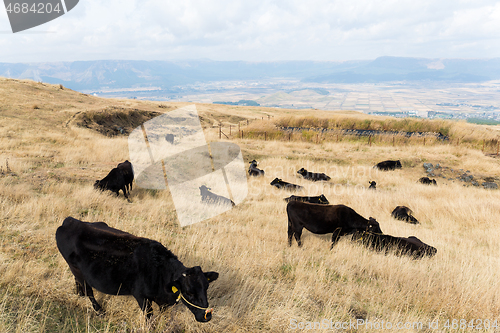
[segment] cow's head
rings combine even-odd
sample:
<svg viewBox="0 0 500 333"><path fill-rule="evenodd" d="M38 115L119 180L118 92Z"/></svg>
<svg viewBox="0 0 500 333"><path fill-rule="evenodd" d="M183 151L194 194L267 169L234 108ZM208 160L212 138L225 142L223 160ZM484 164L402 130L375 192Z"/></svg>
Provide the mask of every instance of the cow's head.
<svg viewBox="0 0 500 333"><path fill-rule="evenodd" d="M217 279L219 274L216 272L203 272L199 266L194 266L196 267L189 268L181 275L179 279L167 285L167 292L172 293L176 296L176 298L181 300L195 316L196 320L200 322L207 322L211 320L213 309L209 308L207 296L207 291L209 284Z"/></svg>
<svg viewBox="0 0 500 333"><path fill-rule="evenodd" d="M97 189L101 189L101 190L103 189L103 185L100 180L96 180L94 184L94 188Z"/></svg>
<svg viewBox="0 0 500 333"><path fill-rule="evenodd" d="M296 172L299 173L297 174L303 175L307 174L307 170L303 168L302 168Z"/></svg>
<svg viewBox="0 0 500 333"><path fill-rule="evenodd" d="M419 222L416 218L409 214L408 217L408 222L415 224L419 224Z"/></svg>
<svg viewBox="0 0 500 333"><path fill-rule="evenodd" d="M276 178L269 184L271 185L275 185L280 183L281 181L282 183L282 180L278 178Z"/></svg>
<svg viewBox="0 0 500 333"><path fill-rule="evenodd" d="M200 191L200 195L203 195L205 192L205 194L211 189L207 187L208 186L203 185L199 187Z"/></svg>
<svg viewBox="0 0 500 333"><path fill-rule="evenodd" d="M414 236L411 236L406 239L409 244L411 245L410 248L411 252L415 258L422 258L425 256L433 257L437 252L437 249L432 246L428 245L424 243L419 239Z"/></svg>
<svg viewBox="0 0 500 333"><path fill-rule="evenodd" d="M402 168L402 166L400 160L397 160L395 166L397 168Z"/></svg>
<svg viewBox="0 0 500 333"><path fill-rule="evenodd" d="M329 204L329 202L326 197L322 194L319 197L319 203L324 204Z"/></svg>
<svg viewBox="0 0 500 333"><path fill-rule="evenodd" d="M258 164L256 160L253 160L250 162L248 162L252 165L258 166L256 165Z"/></svg>
<svg viewBox="0 0 500 333"><path fill-rule="evenodd" d="M366 231L371 233L378 234L382 234L383 232L381 231L379 223L372 217L369 217L369 220L368 225Z"/></svg>

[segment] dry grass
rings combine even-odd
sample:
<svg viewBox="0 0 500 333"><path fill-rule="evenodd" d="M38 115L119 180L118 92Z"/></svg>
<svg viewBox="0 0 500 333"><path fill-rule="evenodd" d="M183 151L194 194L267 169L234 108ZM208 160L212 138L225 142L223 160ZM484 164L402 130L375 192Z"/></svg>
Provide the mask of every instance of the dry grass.
<svg viewBox="0 0 500 333"><path fill-rule="evenodd" d="M439 133L449 138L444 143L458 145L462 147L480 149L492 153L496 153L500 147L500 126L479 126L462 121L418 119L406 118L401 119L377 116L371 116L358 113L344 113L330 112L330 114L314 111L314 116L290 115L280 115L273 119L255 120L242 128L245 138L265 140L300 141L318 142L327 141L333 142L346 141L357 141L379 145L433 145L443 143L442 141L432 136L423 137L419 136L406 137L403 133L425 132L430 133ZM377 134L369 138L343 134L342 131L346 129L384 131L402 133L394 135ZM302 131L284 132L277 128L288 127L302 128ZM329 129L322 134L321 129Z"/></svg>
<svg viewBox="0 0 500 333"><path fill-rule="evenodd" d="M405 331L443 331L446 319L497 319L500 315L500 247L499 242L500 192L462 186L461 182L439 179L437 188L419 184L415 181L425 174L421 163L429 162L491 176L500 174L500 163L477 150L451 145L369 145L361 141L286 142L273 140L233 139L242 149L246 161L257 159L267 176L248 180L249 194L245 201L230 211L209 220L183 228L179 227L170 193L134 188L129 204L123 197L94 191L92 184L118 163L128 158L127 136L107 137L89 129L76 127L72 121L79 112L117 107L159 112L169 111L153 102L100 99L50 85L2 79L0 83L0 165L5 171L7 160L11 172L0 175L0 332L126 332L155 330L159 332L291 332L291 320L298 322L329 320L346 322L364 319L377 323L423 322L423 329L409 329ZM205 270L216 270L221 276L209 288L209 300L215 311L211 323L199 324L185 306L178 305L161 315L155 315L154 328L145 322L134 298L96 294L107 312L105 317L95 316L88 300L75 295L72 275L55 245L55 231L67 215L86 221L104 221L111 226L162 242L188 266L200 265ZM320 236L304 231L302 248L287 245L287 220L283 198L291 195L268 185L276 177L305 186L304 194L316 195L324 193L332 204L347 204L365 217L375 216L385 233L397 236L415 236L438 249L436 257L419 260L377 253L343 238L330 252L330 235ZM206 105L196 105L201 115L211 121L230 117L255 118L276 112L276 117L295 111ZM398 205L408 205L422 225L412 225L390 218L391 210ZM295 172L302 167L315 172L325 172L333 178L329 183L310 183ZM379 172L371 167L377 162L389 158L401 159L404 168L393 172ZM209 141L218 140L217 129L206 125L205 134ZM428 323L439 319L440 330L429 330ZM369 180L377 181L377 191L366 190ZM185 105L167 103L172 109ZM357 331L374 331L361 326ZM32 109L35 102L41 109Z"/></svg>
<svg viewBox="0 0 500 333"><path fill-rule="evenodd" d="M398 119L398 118L352 115L346 115L342 117L325 117L309 116L303 117L291 116L279 118L275 121L277 125L286 127L289 126L293 127L318 128L326 128L333 129L337 128L346 129L375 130L381 131L385 130L413 132L425 131L432 132L440 132L444 135L448 135L452 122L443 120L414 119L408 118Z"/></svg>

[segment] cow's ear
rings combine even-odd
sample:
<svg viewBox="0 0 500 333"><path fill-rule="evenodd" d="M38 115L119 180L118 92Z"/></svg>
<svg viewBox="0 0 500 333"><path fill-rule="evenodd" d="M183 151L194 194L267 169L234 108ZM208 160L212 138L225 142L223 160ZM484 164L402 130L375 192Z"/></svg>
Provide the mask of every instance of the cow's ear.
<svg viewBox="0 0 500 333"><path fill-rule="evenodd" d="M204 272L204 274L207 279L207 280L209 283L214 281L217 280L217 279L219 275L217 272Z"/></svg>

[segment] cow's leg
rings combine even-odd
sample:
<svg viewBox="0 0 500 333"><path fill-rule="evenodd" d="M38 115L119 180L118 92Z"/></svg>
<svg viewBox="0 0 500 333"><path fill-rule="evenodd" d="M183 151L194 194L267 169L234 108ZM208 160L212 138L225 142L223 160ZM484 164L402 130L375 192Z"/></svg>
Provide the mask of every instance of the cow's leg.
<svg viewBox="0 0 500 333"><path fill-rule="evenodd" d="M341 235L342 231L342 229L340 228L338 228L334 230L332 236L332 243L330 249L331 250L338 240Z"/></svg>
<svg viewBox="0 0 500 333"><path fill-rule="evenodd" d="M303 227L300 225L294 225L294 224L290 219L288 216L288 238L289 246L293 245L292 244L292 237L295 236L295 238L297 241L299 247L301 247L301 240L300 240L302 232Z"/></svg>
<svg viewBox="0 0 500 333"><path fill-rule="evenodd" d="M152 301L144 297L140 296L134 295L139 306L146 316L147 319L151 319L150 318L153 314Z"/></svg>
<svg viewBox="0 0 500 333"><path fill-rule="evenodd" d="M79 296L88 296L90 300L95 311L99 314L103 314L104 312L102 308L98 303L95 298L93 292L92 287L88 285L84 279L82 274L80 270L76 267L69 265L70 269L72 272L75 278L76 287L76 291Z"/></svg>
<svg viewBox="0 0 500 333"><path fill-rule="evenodd" d="M68 263L70 269L75 278L76 290L77 295L81 296L85 296L85 292L83 286L84 279L82 274L80 270L76 267Z"/></svg>
<svg viewBox="0 0 500 333"><path fill-rule="evenodd" d="M294 233L294 231L290 223L290 222L289 220L288 231L288 242L290 247L292 244L292 240Z"/></svg>
<svg viewBox="0 0 500 333"><path fill-rule="evenodd" d="M100 315L104 314L104 310L102 308L98 303L95 298L93 292L92 287L87 284L85 280L81 283L75 278L77 293L80 296L88 296L89 300L90 300L94 310Z"/></svg>
<svg viewBox="0 0 500 333"><path fill-rule="evenodd" d="M86 296L84 288L82 284L75 278L76 292L77 295L80 296Z"/></svg>
<svg viewBox="0 0 500 333"><path fill-rule="evenodd" d="M125 184L121 189L124 194L125 198L129 199L128 198L128 196Z"/></svg>
<svg viewBox="0 0 500 333"><path fill-rule="evenodd" d="M85 292L88 297L90 300L94 309L99 315L103 315L104 314L104 310L102 308L98 303L95 298L93 292L92 287L90 286L85 282L84 281Z"/></svg>
<svg viewBox="0 0 500 333"><path fill-rule="evenodd" d="M301 228L297 230L295 230L294 235L295 238L297 242L299 247L303 246L302 245L301 240L302 228Z"/></svg>

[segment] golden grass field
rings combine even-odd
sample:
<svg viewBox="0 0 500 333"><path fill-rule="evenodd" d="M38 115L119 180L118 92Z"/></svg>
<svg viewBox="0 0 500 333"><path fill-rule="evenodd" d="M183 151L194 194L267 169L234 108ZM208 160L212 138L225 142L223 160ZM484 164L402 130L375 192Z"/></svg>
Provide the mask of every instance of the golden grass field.
<svg viewBox="0 0 500 333"><path fill-rule="evenodd" d="M347 326L345 331L358 332L392 331L386 325L408 324L401 332L436 332L479 331L467 325L500 322L500 191L471 186L457 180L437 178L438 186L432 187L415 182L425 174L422 164L428 162L499 180L500 160L468 145L433 142L424 146L419 140L394 144L381 141L369 146L364 138L327 141L240 139L235 135L229 140L240 146L245 162L257 159L266 176L248 179L249 194L244 202L231 210L212 219L183 228L179 227L170 192L140 189L134 184L130 203L122 196L94 191L93 181L103 178L116 164L129 158L127 135L107 136L96 131L97 126L79 127L83 115L118 109L167 112L188 104L96 98L54 85L0 78L0 332L328 332L337 330L323 327L300 330L309 322L340 324L365 320L373 326ZM210 285L207 296L215 314L209 323L198 323L185 305L176 305L160 315L156 306L153 323L147 323L132 296L111 296L96 292L96 297L107 313L101 317L94 314L89 299L75 295L74 279L66 263L56 248L55 231L67 215L88 222L103 221L115 228L159 241L177 255L186 266L201 266L203 271L219 271L219 279ZM331 204L346 204L365 217L375 216L385 234L408 237L412 235L437 248L437 256L419 260L371 251L345 237L330 251L330 234L317 236L304 230L302 248L287 245L287 217L283 199L291 194L268 185L276 177L305 186L304 195L325 194ZM273 129L272 122L281 117L301 117L371 119L381 122L394 120L348 112L304 111L197 104L207 141L218 141L218 120L226 124L251 119L249 127ZM464 123L442 122L456 138L470 137L470 142L496 138L499 130ZM413 225L391 218L390 213L398 204L410 207L421 224ZM331 175L332 181L325 183L311 183L295 173L301 167ZM391 172L379 172L371 166L385 159L400 159L404 168ZM377 181L377 191L367 190L369 180ZM269 115L274 118L255 121Z"/></svg>

